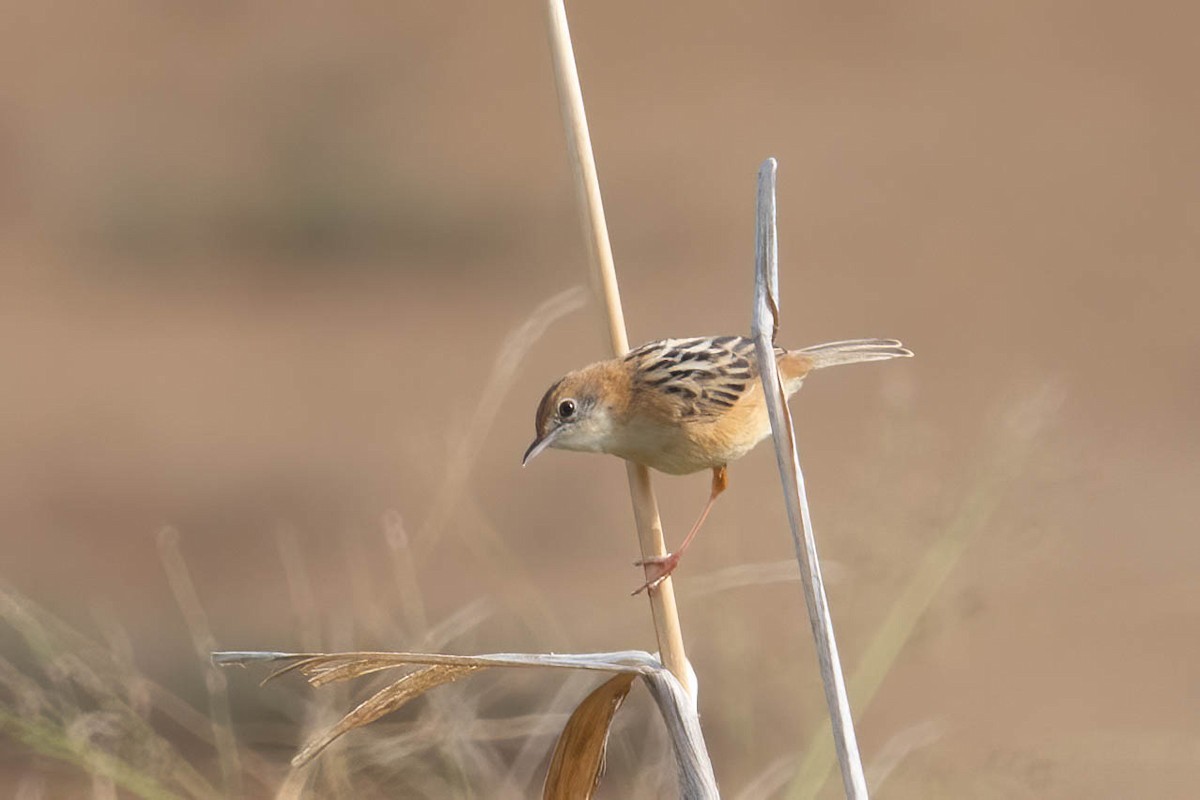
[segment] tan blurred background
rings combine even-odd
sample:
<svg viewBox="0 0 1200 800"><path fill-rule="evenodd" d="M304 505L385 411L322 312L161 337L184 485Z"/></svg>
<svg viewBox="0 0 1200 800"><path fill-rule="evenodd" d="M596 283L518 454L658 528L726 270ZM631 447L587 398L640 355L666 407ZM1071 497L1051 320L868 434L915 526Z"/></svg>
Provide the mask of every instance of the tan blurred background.
<svg viewBox="0 0 1200 800"><path fill-rule="evenodd" d="M553 452L520 469L537 399L558 374L606 354L594 306L555 322L522 361L449 512L433 508L506 336L548 297L587 279L539 3L110 3L10 6L0 28L6 75L0 110L0 579L87 631L101 618L128 631L139 669L203 709L203 677L159 559L156 532L172 524L221 648L301 649L304 628L280 550L294 543L312 583L323 647L411 647L362 614L403 617L380 520L393 509L405 518L431 623L483 598L492 613L447 651L654 648L645 601L626 596L639 580L624 471L616 460ZM1200 478L1200 330L1195 317L1200 216L1200 65L1190 4L1019 3L572 3L569 8L632 340L747 331L752 288L754 172L768 154L779 158L784 344L867 336L902 337L919 358L820 374L793 403L845 663L852 668L939 542L962 547L914 633L861 713L860 740L868 763L902 752L879 797L1190 797L1200 779L1200 546L1190 490ZM765 446L744 459L675 581L717 775L729 797L800 751L824 709L798 583L765 583L716 591L722 568L787 560L791 551L771 455ZM669 540L677 541L705 499L706 477L657 480ZM245 747L269 740L255 721L280 712L238 672L233 693ZM641 728L654 724L646 704L614 741L615 786L636 786ZM494 687L489 715L537 713L551 682L514 698ZM60 770L5 741L0 766L11 775ZM262 751L284 764L298 732L279 745Z"/></svg>

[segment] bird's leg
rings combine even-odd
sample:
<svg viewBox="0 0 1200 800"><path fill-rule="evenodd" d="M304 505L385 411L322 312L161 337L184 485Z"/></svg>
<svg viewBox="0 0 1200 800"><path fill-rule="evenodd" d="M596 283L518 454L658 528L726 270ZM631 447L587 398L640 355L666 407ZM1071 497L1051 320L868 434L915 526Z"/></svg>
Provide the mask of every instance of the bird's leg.
<svg viewBox="0 0 1200 800"><path fill-rule="evenodd" d="M713 467L713 473L710 496L702 512L677 550L662 556L649 557L635 562L636 566L646 567L647 581L632 594L637 594L645 590L654 588L673 572L677 566L682 555L692 542L711 510L717 497L726 489L728 484L726 466Z"/></svg>

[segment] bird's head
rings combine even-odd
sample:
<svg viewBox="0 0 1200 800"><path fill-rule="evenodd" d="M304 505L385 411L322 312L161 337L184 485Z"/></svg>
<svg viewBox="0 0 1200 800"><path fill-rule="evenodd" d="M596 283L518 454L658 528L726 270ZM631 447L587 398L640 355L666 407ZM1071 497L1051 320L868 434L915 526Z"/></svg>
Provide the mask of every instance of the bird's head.
<svg viewBox="0 0 1200 800"><path fill-rule="evenodd" d="M550 387L540 401L535 418L536 437L524 454L522 465L526 464L546 448L593 452L606 452L606 446L613 434L613 410L617 395L612 368L606 363L600 363L568 374Z"/></svg>

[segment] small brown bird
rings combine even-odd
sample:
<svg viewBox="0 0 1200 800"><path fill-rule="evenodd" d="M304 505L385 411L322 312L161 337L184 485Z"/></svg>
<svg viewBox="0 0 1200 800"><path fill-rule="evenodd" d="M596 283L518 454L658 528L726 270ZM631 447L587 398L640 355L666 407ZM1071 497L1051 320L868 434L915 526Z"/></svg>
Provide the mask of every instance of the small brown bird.
<svg viewBox="0 0 1200 800"><path fill-rule="evenodd" d="M727 484L726 465L744 455L771 432L752 339L736 336L657 340L634 349L622 357L595 363L566 375L548 389L537 408L536 437L525 453L523 465L547 448L611 454L669 474L683 475L711 468L713 475L710 497L701 514L677 550L665 556L645 559L636 564L653 568L640 590L654 587L671 574ZM830 366L913 356L912 352L893 339L863 339L835 342L792 351L776 348L775 355L786 396L794 394L811 371Z"/></svg>

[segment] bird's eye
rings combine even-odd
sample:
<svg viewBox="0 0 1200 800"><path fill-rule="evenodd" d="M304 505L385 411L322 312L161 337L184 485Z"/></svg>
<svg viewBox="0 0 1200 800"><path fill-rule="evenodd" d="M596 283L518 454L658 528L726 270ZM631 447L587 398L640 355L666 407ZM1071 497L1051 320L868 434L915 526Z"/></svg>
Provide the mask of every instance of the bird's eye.
<svg viewBox="0 0 1200 800"><path fill-rule="evenodd" d="M561 419L569 419L576 413L576 404L574 400L570 399L563 399L558 406L558 413Z"/></svg>

